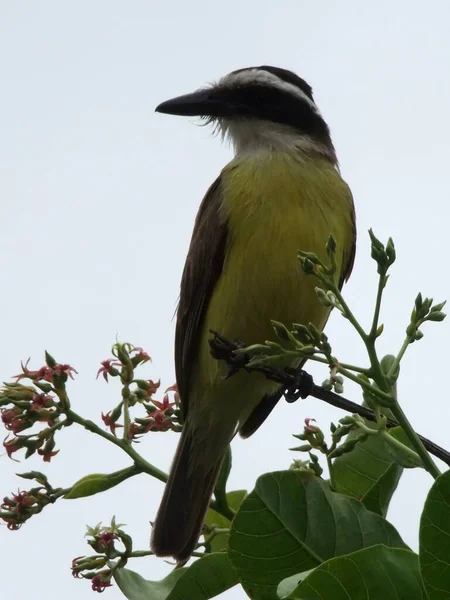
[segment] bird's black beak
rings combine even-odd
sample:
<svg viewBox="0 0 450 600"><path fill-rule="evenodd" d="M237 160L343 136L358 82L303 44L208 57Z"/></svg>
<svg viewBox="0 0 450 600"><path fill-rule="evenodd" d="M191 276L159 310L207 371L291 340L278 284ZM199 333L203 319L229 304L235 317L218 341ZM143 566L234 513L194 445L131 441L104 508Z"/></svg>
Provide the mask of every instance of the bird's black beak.
<svg viewBox="0 0 450 600"><path fill-rule="evenodd" d="M163 102L156 107L155 111L160 113L183 116L199 116L224 117L231 114L231 105L219 90L212 88L197 91L193 93L177 97Z"/></svg>

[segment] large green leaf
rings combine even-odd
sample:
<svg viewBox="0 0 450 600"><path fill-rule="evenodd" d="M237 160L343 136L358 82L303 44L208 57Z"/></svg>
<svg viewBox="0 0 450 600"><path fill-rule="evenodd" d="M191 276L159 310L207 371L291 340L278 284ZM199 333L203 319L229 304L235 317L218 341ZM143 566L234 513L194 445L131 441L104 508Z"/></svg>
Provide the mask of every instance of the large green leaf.
<svg viewBox="0 0 450 600"><path fill-rule="evenodd" d="M171 592L175 587L177 582L183 575L187 569L183 568L173 570L165 579L158 581L149 581L145 579L139 574L129 569L123 568L116 572L114 578L122 592L128 600L163 600L167 600Z"/></svg>
<svg viewBox="0 0 450 600"><path fill-rule="evenodd" d="M75 483L69 491L64 497L66 499L76 499L89 496L106 491L118 485L127 479L140 473L139 469L135 465L122 469L122 470L107 474L90 474L83 477Z"/></svg>
<svg viewBox="0 0 450 600"><path fill-rule="evenodd" d="M128 569L119 569L115 575L115 579L122 593L130 600L187 600L185 599L206 600L215 597L238 583L237 575L225 553L208 554L187 567L173 570L167 577L160 581L148 581L138 574Z"/></svg>
<svg viewBox="0 0 450 600"><path fill-rule="evenodd" d="M212 509L208 509L205 519L205 523L211 526L215 526L219 528L230 528L231 524L231 521L219 513ZM244 498L247 493L246 490L235 490L237 491L232 491L226 494L227 503L234 511L238 510ZM210 544L211 548L211 552L218 552L226 550L228 542L228 535L223 533L217 535L212 539Z"/></svg>
<svg viewBox="0 0 450 600"><path fill-rule="evenodd" d="M450 470L438 477L431 488L425 503L424 509L421 517L419 538L420 544L419 556L422 575L426 589L433 600L448 600L450 596Z"/></svg>
<svg viewBox="0 0 450 600"><path fill-rule="evenodd" d="M279 585L279 598L294 600L322 600L326 599L341 600L422 600L428 599L420 574L418 556L410 550L391 548L381 545L377 545L346 555L328 560L311 572L306 577L298 576L301 581L287 596L288 586L294 583L293 578Z"/></svg>
<svg viewBox="0 0 450 600"><path fill-rule="evenodd" d="M393 494L396 490L403 468L394 462L383 441L371 435L365 442L359 444L349 453L345 454L334 461L334 478L336 490L341 493L359 499L370 510L385 517ZM374 426L368 422L367 426ZM352 437L351 433L348 437Z"/></svg>
<svg viewBox="0 0 450 600"><path fill-rule="evenodd" d="M239 575L242 585L250 597L259 600L276 598L276 588L280 581L292 575L314 568L328 559L380 543L396 547L406 547L393 526L381 517L365 508L360 502L331 491L327 483L307 472L283 471L264 475L258 479L255 489L243 502L232 524L229 541L228 554Z"/></svg>

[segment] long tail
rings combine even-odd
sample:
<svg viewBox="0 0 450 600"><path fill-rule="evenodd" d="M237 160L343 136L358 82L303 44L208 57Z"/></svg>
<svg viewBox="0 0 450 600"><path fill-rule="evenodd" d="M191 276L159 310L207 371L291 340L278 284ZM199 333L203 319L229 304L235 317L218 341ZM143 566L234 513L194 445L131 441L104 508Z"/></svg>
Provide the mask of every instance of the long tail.
<svg viewBox="0 0 450 600"><path fill-rule="evenodd" d="M199 449L194 447L194 435L189 426L185 426L181 435L173 463L153 528L151 544L152 549L157 556L174 556L179 562L189 558L194 550L199 538L205 515L220 469L226 447L220 455L215 451L208 457L208 450L204 448L202 461L195 460ZM200 444L197 437L196 445Z"/></svg>

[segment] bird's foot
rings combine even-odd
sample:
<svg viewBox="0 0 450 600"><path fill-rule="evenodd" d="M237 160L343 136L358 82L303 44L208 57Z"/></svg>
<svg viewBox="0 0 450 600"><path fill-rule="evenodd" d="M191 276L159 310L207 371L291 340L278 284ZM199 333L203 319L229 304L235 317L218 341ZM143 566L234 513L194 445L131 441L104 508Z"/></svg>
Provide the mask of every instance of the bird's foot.
<svg viewBox="0 0 450 600"><path fill-rule="evenodd" d="M216 331L210 330L214 337L209 340L210 352L213 358L217 360L224 360L228 366L228 372L225 378L227 379L243 368L245 369L251 357L245 353L240 353L236 354L235 351L247 347L244 342L237 340L229 340Z"/></svg>
<svg viewBox="0 0 450 600"><path fill-rule="evenodd" d="M287 402L291 403L296 401L300 398L304 399L310 395L313 390L314 381L311 375L302 369L298 369L286 368L285 371L286 375L291 378L291 383L285 387L283 393Z"/></svg>

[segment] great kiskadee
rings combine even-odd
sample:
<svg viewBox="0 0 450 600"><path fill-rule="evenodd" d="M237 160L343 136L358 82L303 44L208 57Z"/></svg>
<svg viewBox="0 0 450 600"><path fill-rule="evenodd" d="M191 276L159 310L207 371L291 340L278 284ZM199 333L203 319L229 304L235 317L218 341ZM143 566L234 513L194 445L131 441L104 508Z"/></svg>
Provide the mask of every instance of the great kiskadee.
<svg viewBox="0 0 450 600"><path fill-rule="evenodd" d="M314 101L311 86L291 71L267 65L237 70L220 79L218 83L195 92L163 102L155 110L161 113L200 117L213 124L234 146L235 156L207 191L198 212L182 277L175 336L175 356L176 376L184 417L184 426L153 530L152 549L158 556L172 556L181 562L191 555L198 541L204 518L227 447L237 431L245 438L253 434L268 416L281 396L278 385L260 375L241 372L228 379L223 378L227 367L211 358L208 341L211 328L229 339L240 339L249 345L273 338L272 319L286 323L312 323L322 330L330 311L318 302L314 289L318 282L302 272L297 256L298 249L314 252L326 261L325 244L331 233L337 242L337 279L340 285L349 277L354 259L356 234L353 202L350 189L340 176L336 155L328 127Z"/></svg>

